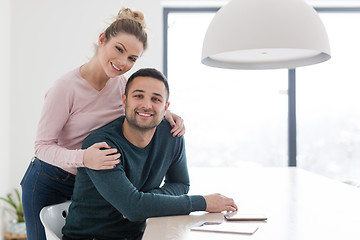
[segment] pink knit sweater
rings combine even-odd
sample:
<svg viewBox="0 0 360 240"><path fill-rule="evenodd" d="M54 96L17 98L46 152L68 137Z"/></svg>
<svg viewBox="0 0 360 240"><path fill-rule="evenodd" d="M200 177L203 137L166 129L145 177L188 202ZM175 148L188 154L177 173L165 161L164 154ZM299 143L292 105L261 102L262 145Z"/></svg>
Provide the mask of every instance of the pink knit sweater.
<svg viewBox="0 0 360 240"><path fill-rule="evenodd" d="M59 167L71 173L76 174L76 168L83 166L83 160L84 150L80 149L83 141L90 132L108 123L124 114L124 109L122 103L122 93L124 93L127 79L123 76L109 79L105 87L99 91L95 89L84 79L80 76L80 66L61 77L47 93L45 96L45 101L38 127L35 145L35 155L40 159L48 163Z"/></svg>

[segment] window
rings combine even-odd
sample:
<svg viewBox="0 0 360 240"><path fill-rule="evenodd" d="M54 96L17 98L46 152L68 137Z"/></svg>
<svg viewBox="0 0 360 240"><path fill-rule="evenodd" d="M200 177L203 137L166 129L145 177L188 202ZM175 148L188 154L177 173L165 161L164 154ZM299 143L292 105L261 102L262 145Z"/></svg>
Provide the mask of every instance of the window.
<svg viewBox="0 0 360 240"><path fill-rule="evenodd" d="M332 58L324 63L297 69L297 93L298 145L298 166L333 178L345 181L355 181L360 179L360 82L359 62L360 46L360 33L358 29L360 22L360 12L320 12L320 16L326 26L331 46Z"/></svg>
<svg viewBox="0 0 360 240"><path fill-rule="evenodd" d="M201 57L202 43L207 27L216 12L171 12L168 16L168 76L171 92L170 96L171 110L176 113L181 115L185 120L187 130L186 135L186 147L189 166L201 166L222 167L262 165L269 166L287 166L287 95L282 93L287 90L287 70L245 71L212 68L201 64Z"/></svg>
<svg viewBox="0 0 360 240"><path fill-rule="evenodd" d="M167 46L167 59L165 63L171 90L171 109L183 117L187 126L186 143L189 166L197 166L230 167L255 165L272 166L287 166L288 160L288 114L288 99L287 95L288 83L288 70L236 70L212 68L201 64L202 42L207 28L217 9L204 11L193 9L191 11L166 9L168 13ZM360 100L360 74L358 70L358 55L360 51L360 34L357 30L360 20L360 9L324 9L317 9L327 29L331 45L332 59L324 63L296 69L297 148L297 166L341 181L360 181L360 108L358 104Z"/></svg>

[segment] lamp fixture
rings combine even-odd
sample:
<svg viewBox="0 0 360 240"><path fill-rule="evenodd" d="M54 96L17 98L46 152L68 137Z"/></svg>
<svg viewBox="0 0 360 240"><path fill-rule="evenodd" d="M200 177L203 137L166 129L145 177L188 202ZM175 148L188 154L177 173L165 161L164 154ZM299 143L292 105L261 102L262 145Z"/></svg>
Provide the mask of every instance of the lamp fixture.
<svg viewBox="0 0 360 240"><path fill-rule="evenodd" d="M232 0L217 12L208 28L204 39L202 53L202 63L209 66L222 68L239 69L276 69L283 68L292 69L303 66L324 62L331 58L329 40L324 26L316 11L303 0Z"/></svg>

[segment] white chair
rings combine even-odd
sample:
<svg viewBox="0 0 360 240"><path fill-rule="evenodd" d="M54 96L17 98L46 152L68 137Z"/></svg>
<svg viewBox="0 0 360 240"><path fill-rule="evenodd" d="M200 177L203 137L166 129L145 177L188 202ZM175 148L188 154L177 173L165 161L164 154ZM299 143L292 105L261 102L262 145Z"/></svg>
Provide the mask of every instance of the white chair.
<svg viewBox="0 0 360 240"><path fill-rule="evenodd" d="M68 213L68 209L71 202L72 201L68 201L60 204L51 205L43 208L40 212L40 217L41 221L44 226L47 240L60 240L63 236L61 231L63 226L65 225L65 219Z"/></svg>

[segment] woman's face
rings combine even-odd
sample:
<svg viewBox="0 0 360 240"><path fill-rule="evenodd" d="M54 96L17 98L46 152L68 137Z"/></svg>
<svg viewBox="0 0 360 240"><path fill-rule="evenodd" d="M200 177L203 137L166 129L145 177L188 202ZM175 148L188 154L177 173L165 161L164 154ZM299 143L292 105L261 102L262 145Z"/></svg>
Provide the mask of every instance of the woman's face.
<svg viewBox="0 0 360 240"><path fill-rule="evenodd" d="M99 39L99 47L98 52L101 65L106 75L111 78L124 74L132 68L136 61L141 55L143 51L143 44L134 36L130 34L124 33L119 33L118 35L109 39L110 40L105 41L104 34L101 35Z"/></svg>

